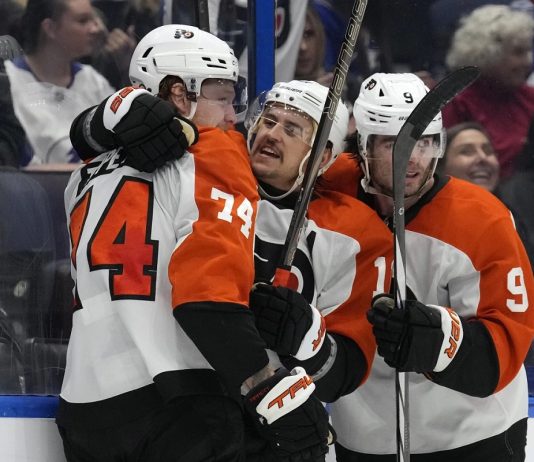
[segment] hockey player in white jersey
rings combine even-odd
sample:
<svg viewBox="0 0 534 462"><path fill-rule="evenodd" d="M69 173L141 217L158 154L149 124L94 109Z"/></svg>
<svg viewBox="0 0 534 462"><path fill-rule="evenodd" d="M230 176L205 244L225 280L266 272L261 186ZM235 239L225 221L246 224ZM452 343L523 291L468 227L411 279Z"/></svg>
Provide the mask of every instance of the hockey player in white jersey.
<svg viewBox="0 0 534 462"><path fill-rule="evenodd" d="M252 249L258 193L242 137L230 128L235 118L235 96L239 94L237 62L230 48L218 38L190 26L170 25L153 30L139 43L132 59L131 78L147 90L127 88L116 93L98 107L87 111L73 128L73 135L82 133L87 157L97 156L73 174L64 195L72 246L72 272L75 283L76 304L57 421L69 462L122 460L127 461L242 461L244 435L241 390L245 390L244 407L257 432L268 444L260 460L319 460L326 450L328 429L326 412L312 393L314 386L303 369L273 371L269 366L264 345L247 305L254 274ZM140 172L126 164L132 159L147 170L145 155L177 157L153 173ZM175 109L148 94L161 92L198 125L199 140L193 147L195 128L184 119L178 128ZM127 148L98 153L119 140ZM157 131L156 142L149 146L145 142ZM267 406L274 399L278 406Z"/></svg>
<svg viewBox="0 0 534 462"><path fill-rule="evenodd" d="M313 81L279 82L259 98L260 103L257 111L252 110L247 121L251 166L260 186L260 200L256 228L255 255L255 287L251 294L250 305L255 314L258 329L270 348L278 353L281 362L287 367L303 366L314 378L319 398L328 402L354 390L365 382L374 356L375 344L365 313L374 293L388 290L391 260L390 231L368 206L343 194L330 191L320 175L310 203L303 232L298 244L292 268L289 287L276 287L271 284L278 264L302 181L305 169L329 89ZM322 158L319 175L327 171L342 151L348 126L348 109L340 101Z"/></svg>
<svg viewBox="0 0 534 462"><path fill-rule="evenodd" d="M524 462L528 406L527 383L523 362L534 335L534 278L524 248L516 232L510 212L491 194L477 186L457 179L434 174L435 165L443 150L441 114L430 123L409 162L406 178L406 270L407 298L404 310L392 309L393 299L389 295L377 294L368 315L377 341L379 357L375 358L369 379L363 386L332 404L331 411L338 438L336 449L337 460L344 462L392 462L396 460L395 369L409 372L409 392L410 460L414 462ZM392 213L392 149L396 136L407 117L428 91L422 81L413 74L374 74L363 82L353 110L358 131L351 139L350 148L361 169L349 179L358 197L373 207L378 215L389 221ZM329 177L333 186L342 187L340 177Z"/></svg>

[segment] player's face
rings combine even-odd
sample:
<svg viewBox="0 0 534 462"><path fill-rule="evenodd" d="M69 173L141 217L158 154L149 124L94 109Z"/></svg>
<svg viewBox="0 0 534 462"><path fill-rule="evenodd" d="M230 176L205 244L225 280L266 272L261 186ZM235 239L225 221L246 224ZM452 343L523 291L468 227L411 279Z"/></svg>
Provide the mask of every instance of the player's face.
<svg viewBox="0 0 534 462"><path fill-rule="evenodd" d="M392 136L376 135L371 141L370 151L367 156L369 160L369 167L372 184L383 193L389 196L393 195L392 153L396 137ZM434 150L431 136L426 136L421 138L417 143L413 150L410 158L408 164L405 182L405 196L409 197L417 193L422 187L428 178L429 169L432 168L434 156L430 155Z"/></svg>
<svg viewBox="0 0 534 462"><path fill-rule="evenodd" d="M499 176L499 163L495 152L489 140L485 134L476 129L466 129L457 134L448 146L445 161L445 173L452 176L477 184L490 191L493 191L497 185Z"/></svg>
<svg viewBox="0 0 534 462"><path fill-rule="evenodd" d="M265 109L260 118L256 136L250 154L250 161L255 176L260 180L282 191L288 191L293 185L299 173L299 168L305 156L310 150L314 127L312 120L304 114L278 106L272 106Z"/></svg>
<svg viewBox="0 0 534 462"><path fill-rule="evenodd" d="M60 17L56 20L50 20L47 30L48 35L64 52L71 59L77 59L91 54L93 50L100 33L100 28L93 9L90 0L67 0L66 5L66 9Z"/></svg>
<svg viewBox="0 0 534 462"><path fill-rule="evenodd" d="M236 115L233 104L235 97L234 82L227 80L211 79L203 83L201 93L197 100L197 107L192 120L195 123L202 126L215 126L225 130L232 128L236 122Z"/></svg>

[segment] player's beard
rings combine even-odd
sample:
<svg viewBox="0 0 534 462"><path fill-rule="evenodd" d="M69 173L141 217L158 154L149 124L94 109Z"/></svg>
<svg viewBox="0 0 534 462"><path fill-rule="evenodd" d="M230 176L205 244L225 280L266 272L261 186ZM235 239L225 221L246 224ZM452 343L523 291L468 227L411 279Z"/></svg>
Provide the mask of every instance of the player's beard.
<svg viewBox="0 0 534 462"><path fill-rule="evenodd" d="M369 171L371 179L371 185L379 194L393 198L393 185L392 168L391 164L377 163L369 164ZM408 172L413 171L417 171L417 177L416 181L412 181L407 177L405 184L405 197L408 198L420 196L423 193L428 189L428 184L432 177L434 161L431 161L427 167L423 169L415 168L408 168Z"/></svg>

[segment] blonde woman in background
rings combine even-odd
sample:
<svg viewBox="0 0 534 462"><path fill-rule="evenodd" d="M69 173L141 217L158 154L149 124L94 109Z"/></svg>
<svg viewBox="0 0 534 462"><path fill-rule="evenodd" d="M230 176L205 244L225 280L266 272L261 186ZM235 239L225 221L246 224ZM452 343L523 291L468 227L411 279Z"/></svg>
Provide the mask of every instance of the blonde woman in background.
<svg viewBox="0 0 534 462"><path fill-rule="evenodd" d="M476 9L462 20L454 35L446 60L447 65L450 71L466 65L475 65L481 69L481 77L472 85L445 107L443 111L444 124L447 128L461 122L476 121L486 128L497 154L503 178L510 176L515 168L515 159L522 150L531 118L534 114L534 88L527 85L527 79L532 70L532 50L534 34L534 20L529 14L513 10L506 5L487 5Z"/></svg>

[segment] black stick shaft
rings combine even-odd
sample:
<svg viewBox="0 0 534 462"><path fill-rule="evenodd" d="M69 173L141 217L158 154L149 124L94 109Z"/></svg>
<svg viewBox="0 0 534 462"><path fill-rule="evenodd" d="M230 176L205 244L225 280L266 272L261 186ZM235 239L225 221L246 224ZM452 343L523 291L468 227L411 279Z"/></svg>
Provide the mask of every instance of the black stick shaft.
<svg viewBox="0 0 534 462"><path fill-rule="evenodd" d="M466 67L457 70L447 76L423 98L409 116L399 132L393 150L393 220L394 242L394 291L396 308L403 309L406 298L406 255L405 232L405 182L407 166L413 149L426 128L447 103L475 80L480 73L476 67ZM396 371L395 380L397 410L397 462L410 462L409 400L409 377L407 373Z"/></svg>
<svg viewBox="0 0 534 462"><path fill-rule="evenodd" d="M290 270L302 231L308 207L320 166L323 152L326 146L337 108L352 58L367 4L367 0L355 0L345 35L334 71L333 79L331 83L318 127L317 134L314 141L304 176L303 185L296 203L282 252L282 257L277 272L279 277L275 276L275 284L285 285L281 280L281 274Z"/></svg>

